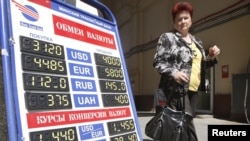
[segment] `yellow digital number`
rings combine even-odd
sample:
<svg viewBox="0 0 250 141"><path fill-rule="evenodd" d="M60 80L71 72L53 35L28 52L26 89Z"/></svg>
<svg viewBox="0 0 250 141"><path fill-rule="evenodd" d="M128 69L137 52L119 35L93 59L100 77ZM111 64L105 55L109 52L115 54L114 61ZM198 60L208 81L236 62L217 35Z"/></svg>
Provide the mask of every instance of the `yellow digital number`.
<svg viewBox="0 0 250 141"><path fill-rule="evenodd" d="M33 50L35 51L39 51L40 50L40 46L39 48L40 45L40 42L36 40L33 40Z"/></svg>
<svg viewBox="0 0 250 141"><path fill-rule="evenodd" d="M127 105L129 103L128 98L128 96L126 95L117 95L116 94L115 99L118 103L122 104L126 103Z"/></svg>
<svg viewBox="0 0 250 141"><path fill-rule="evenodd" d="M55 70L62 71L63 73L64 69L63 62L61 61L53 60L52 58L52 60L37 58L38 57L34 57L34 63L38 64L39 67L42 68L42 66L47 66L45 67L50 70L57 71Z"/></svg>
<svg viewBox="0 0 250 141"><path fill-rule="evenodd" d="M48 70L50 69L50 63L52 60L43 59L39 59L42 60L42 64L45 65Z"/></svg>
<svg viewBox="0 0 250 141"><path fill-rule="evenodd" d="M38 64L38 65L41 69L42 65L42 62L40 58L36 58L36 57L32 60L34 60L34 63Z"/></svg>
<svg viewBox="0 0 250 141"><path fill-rule="evenodd" d="M54 44L49 44L49 46L46 46L46 49L48 53L53 54L55 53L53 52L55 49ZM57 54L56 53L56 55L57 55Z"/></svg>
<svg viewBox="0 0 250 141"><path fill-rule="evenodd" d="M121 127L123 127L123 129L127 130L131 130L135 128L133 120L128 120L124 121L120 123Z"/></svg>
<svg viewBox="0 0 250 141"><path fill-rule="evenodd" d="M68 136L67 131L60 131L60 137L65 139L62 139L67 141L68 140Z"/></svg>
<svg viewBox="0 0 250 141"><path fill-rule="evenodd" d="M56 47L55 45L55 54L59 56L64 55L62 54L63 50L62 52L62 46L57 45Z"/></svg>
<svg viewBox="0 0 250 141"><path fill-rule="evenodd" d="M131 141L137 141L137 135L134 133L130 135L128 135L128 140Z"/></svg>
<svg viewBox="0 0 250 141"><path fill-rule="evenodd" d="M122 82L121 85L121 90L125 90L124 91L126 90L126 86L125 82Z"/></svg>
<svg viewBox="0 0 250 141"><path fill-rule="evenodd" d="M54 106L54 96L50 94L48 96L48 106Z"/></svg>
<svg viewBox="0 0 250 141"><path fill-rule="evenodd" d="M117 89L117 87L116 82L111 82L107 81L109 82L105 82L106 89L110 89L116 91Z"/></svg>
<svg viewBox="0 0 250 141"><path fill-rule="evenodd" d="M111 77L119 78L123 78L123 73L121 69L115 69L109 68L105 68L105 71L108 77L110 76Z"/></svg>
<svg viewBox="0 0 250 141"><path fill-rule="evenodd" d="M53 44L51 43L41 42L37 40L33 40L33 51L38 51L36 52L40 51L44 52L43 51L52 55L56 55L59 56L63 55L62 52L62 46Z"/></svg>
<svg viewBox="0 0 250 141"><path fill-rule="evenodd" d="M103 56L103 60L104 60L106 64L108 64L116 66L120 66L121 65L120 62L119 58L112 57L108 56Z"/></svg>
<svg viewBox="0 0 250 141"><path fill-rule="evenodd" d="M124 139L121 135L120 137L115 137L115 139L114 137L115 141L124 141Z"/></svg>
<svg viewBox="0 0 250 141"><path fill-rule="evenodd" d="M43 83L44 83L44 86L48 88L52 87L51 86L51 83L52 81L50 76L45 76L45 79L47 79L43 82L43 80L41 80L41 86L43 86ZM43 79L43 77L40 78Z"/></svg>
<svg viewBox="0 0 250 141"><path fill-rule="evenodd" d="M69 101L67 97L67 95L63 95L62 97L62 101L64 104L62 105L67 106L69 105Z"/></svg>
<svg viewBox="0 0 250 141"><path fill-rule="evenodd" d="M56 139L56 141L60 141L60 133L59 132L61 131L56 131L58 132L52 132L52 138Z"/></svg>
<svg viewBox="0 0 250 141"><path fill-rule="evenodd" d="M70 128L67 132L68 138L69 141L74 141L75 139L75 130L71 129Z"/></svg>
<svg viewBox="0 0 250 141"><path fill-rule="evenodd" d="M63 106L68 106L69 105L69 101L67 97L67 95L55 95L55 98L54 95L49 94L48 97L48 104L49 102L48 106L54 106L55 105L55 101L59 102L58 103L58 105ZM55 99L56 96L56 101Z"/></svg>
<svg viewBox="0 0 250 141"><path fill-rule="evenodd" d="M67 80L64 78L60 78L59 81L60 86L59 84L60 88L65 89L67 88Z"/></svg>
<svg viewBox="0 0 250 141"><path fill-rule="evenodd" d="M61 61L59 61L58 64L59 71L62 71L63 73L64 69L63 62Z"/></svg>
<svg viewBox="0 0 250 141"><path fill-rule="evenodd" d="M52 132L52 138L56 139L56 141L61 141L61 139L65 141L74 141L75 139L75 133L73 129L70 129L66 131L62 131Z"/></svg>
<svg viewBox="0 0 250 141"><path fill-rule="evenodd" d="M61 56L62 54L62 47L58 45L55 46L54 44L48 44L48 47L46 44L46 52L47 52L53 55L56 54L54 55Z"/></svg>

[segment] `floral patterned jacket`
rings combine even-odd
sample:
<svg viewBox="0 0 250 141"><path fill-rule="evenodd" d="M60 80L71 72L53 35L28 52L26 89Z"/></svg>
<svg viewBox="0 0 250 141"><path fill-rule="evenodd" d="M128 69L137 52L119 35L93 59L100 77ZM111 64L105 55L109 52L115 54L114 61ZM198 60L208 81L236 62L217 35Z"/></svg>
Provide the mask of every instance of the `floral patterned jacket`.
<svg viewBox="0 0 250 141"><path fill-rule="evenodd" d="M180 93L183 93L183 87L175 82L173 78L174 73L182 69L189 69L188 72L191 72L192 60L193 52L186 42L182 39L181 34L176 31L171 32L163 33L160 37L158 41L155 56L154 54L153 66L161 75L160 83L159 84L159 88L163 89L164 92L167 98L171 92L182 94ZM192 40L196 45L201 52L202 56L201 69L201 81L200 85L199 90L205 90L205 70L213 66L217 63L217 59L211 59L211 57L207 56L206 55L204 48L203 48L201 40L198 39L192 35L190 35Z"/></svg>

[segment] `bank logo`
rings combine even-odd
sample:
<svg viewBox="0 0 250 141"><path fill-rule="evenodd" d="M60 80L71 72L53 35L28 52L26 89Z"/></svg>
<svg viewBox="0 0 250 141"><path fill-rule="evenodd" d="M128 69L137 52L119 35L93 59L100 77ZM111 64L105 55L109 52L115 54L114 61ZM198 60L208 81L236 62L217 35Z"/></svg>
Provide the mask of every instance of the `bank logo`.
<svg viewBox="0 0 250 141"><path fill-rule="evenodd" d="M22 5L18 3L13 0L13 1L18 8L21 12L25 18L31 21L37 21L39 19L39 15L36 9L31 6L27 5Z"/></svg>

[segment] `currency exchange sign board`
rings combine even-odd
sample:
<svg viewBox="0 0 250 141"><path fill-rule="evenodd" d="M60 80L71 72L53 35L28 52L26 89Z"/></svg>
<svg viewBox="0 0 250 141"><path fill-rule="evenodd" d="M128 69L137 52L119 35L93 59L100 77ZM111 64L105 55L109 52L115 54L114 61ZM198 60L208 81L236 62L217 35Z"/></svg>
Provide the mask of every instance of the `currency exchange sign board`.
<svg viewBox="0 0 250 141"><path fill-rule="evenodd" d="M122 51L119 40L117 28L115 24L109 21L100 18L83 11L65 3L57 1L35 0L10 0L9 3L11 14L11 25L13 37L12 59L14 64L12 67L14 79L13 80L15 91L14 95L17 107L17 114L18 131L21 135L20 138L25 141L94 141L132 141L141 140L140 129L131 92Z"/></svg>

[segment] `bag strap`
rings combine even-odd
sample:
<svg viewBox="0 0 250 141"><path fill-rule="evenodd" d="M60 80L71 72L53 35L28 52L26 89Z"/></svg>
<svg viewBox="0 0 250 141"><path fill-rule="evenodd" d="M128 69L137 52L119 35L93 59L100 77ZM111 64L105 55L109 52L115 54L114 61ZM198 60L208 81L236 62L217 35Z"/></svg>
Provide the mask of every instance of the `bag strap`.
<svg viewBox="0 0 250 141"><path fill-rule="evenodd" d="M187 93L187 91L185 89L185 85L182 85L183 91L183 96L182 101L183 99L182 111L185 112L185 97ZM167 99L167 101L171 100L172 97L174 93L173 92L172 90Z"/></svg>

